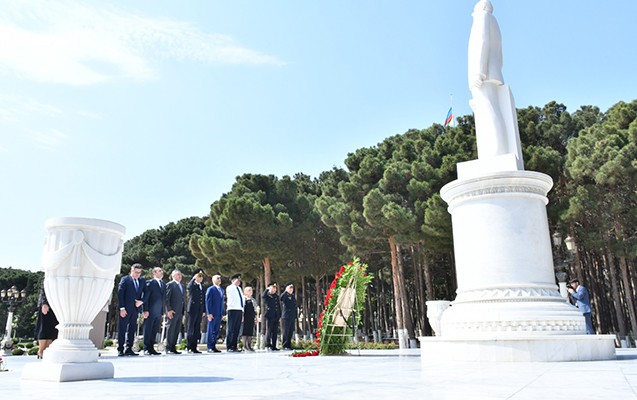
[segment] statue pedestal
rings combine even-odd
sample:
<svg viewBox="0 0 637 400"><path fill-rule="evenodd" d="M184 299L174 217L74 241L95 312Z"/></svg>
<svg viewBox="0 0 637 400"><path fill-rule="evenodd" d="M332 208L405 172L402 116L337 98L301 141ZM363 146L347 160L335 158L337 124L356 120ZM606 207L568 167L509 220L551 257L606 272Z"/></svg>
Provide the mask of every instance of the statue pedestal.
<svg viewBox="0 0 637 400"><path fill-rule="evenodd" d="M552 186L552 179L544 174L528 171L499 171L453 181L442 188L441 196L448 204L452 219L458 288L456 298L442 315L441 322L442 337L420 339L423 357L431 358L433 354L468 361L492 360L499 349L501 354L529 352L528 356L502 356L501 360L518 361L540 358L546 361L582 360L583 353L594 359L614 358L614 335L586 336L584 316L577 308L565 302L555 285L549 229L546 212L547 194ZM568 342L578 343L568 354L549 356L540 355L555 353L554 349ZM600 345L603 350L595 351Z"/></svg>
<svg viewBox="0 0 637 400"><path fill-rule="evenodd" d="M581 361L604 360L615 359L615 335L523 335L511 336L504 338L493 335L492 337L453 339L441 337L419 337L422 363L461 362L558 362Z"/></svg>
<svg viewBox="0 0 637 400"><path fill-rule="evenodd" d="M43 252L42 267L45 272L44 286L48 301L55 313L59 322L58 329L58 338L44 351L42 363L31 363L24 367L22 378L35 380L66 381L113 378L113 364L98 362L98 350L89 338L89 331L94 327L90 324L107 302L112 291L115 276L121 268L123 226L107 221L83 218L55 218L47 220L45 226L48 233Z"/></svg>

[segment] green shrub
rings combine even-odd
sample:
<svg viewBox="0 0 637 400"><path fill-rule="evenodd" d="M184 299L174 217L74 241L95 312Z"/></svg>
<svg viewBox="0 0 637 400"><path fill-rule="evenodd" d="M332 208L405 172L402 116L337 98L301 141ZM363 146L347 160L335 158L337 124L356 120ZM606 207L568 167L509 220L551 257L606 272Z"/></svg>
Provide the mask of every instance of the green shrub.
<svg viewBox="0 0 637 400"><path fill-rule="evenodd" d="M33 342L29 342L25 344L25 346L27 349L31 349L34 348L34 344Z"/></svg>
<svg viewBox="0 0 637 400"><path fill-rule="evenodd" d="M22 349L20 348L16 348L12 351L12 355L17 356L23 355L26 352Z"/></svg>
<svg viewBox="0 0 637 400"><path fill-rule="evenodd" d="M28 350L27 354L31 356L31 355L35 355L38 354L39 348L37 347L32 347Z"/></svg>
<svg viewBox="0 0 637 400"><path fill-rule="evenodd" d="M104 348L113 346L113 342L114 343L112 339L106 339L104 342Z"/></svg>
<svg viewBox="0 0 637 400"><path fill-rule="evenodd" d="M318 345L315 341L311 341L302 340L298 341L293 341L292 344L292 348L296 350L307 350L312 349L310 350L318 349Z"/></svg>
<svg viewBox="0 0 637 400"><path fill-rule="evenodd" d="M348 349L355 349L378 350L383 350L394 349L398 348L398 344L389 342L388 343L374 342L357 342L359 343L350 342L347 346Z"/></svg>

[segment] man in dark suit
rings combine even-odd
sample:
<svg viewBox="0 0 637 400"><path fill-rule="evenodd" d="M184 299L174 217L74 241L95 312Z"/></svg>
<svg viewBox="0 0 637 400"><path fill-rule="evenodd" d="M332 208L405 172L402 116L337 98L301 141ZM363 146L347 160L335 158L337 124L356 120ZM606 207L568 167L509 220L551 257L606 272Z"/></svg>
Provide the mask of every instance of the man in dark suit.
<svg viewBox="0 0 637 400"><path fill-rule="evenodd" d="M167 326L166 349L166 353L180 354L176 347L178 338L181 331L185 305L185 289L183 284L181 284L182 274L179 270L175 269L171 275L172 279L166 286L166 307L167 311L166 314L168 318Z"/></svg>
<svg viewBox="0 0 637 400"><path fill-rule="evenodd" d="M264 316L266 320L266 348L273 351L277 351L279 350L276 346L279 322L281 315L279 297L277 293L277 282L272 282L267 287L262 296L264 303L265 311Z"/></svg>
<svg viewBox="0 0 637 400"><path fill-rule="evenodd" d="M213 286L209 287L207 290L205 298L207 319L208 319L207 328L207 336L206 340L208 353L221 351L216 348L216 344L220 329L222 316L224 311L224 290L221 286L221 279L220 275L213 275L212 280Z"/></svg>
<svg viewBox="0 0 637 400"><path fill-rule="evenodd" d="M159 267L155 267L152 271L153 279L148 280L145 285L142 298L143 304L143 315L145 319L144 328L144 347L146 355L160 355L154 348L156 337L161 325L162 318L165 312L166 284L162 281L163 275L163 270Z"/></svg>
<svg viewBox="0 0 637 400"><path fill-rule="evenodd" d="M187 312L188 313L187 332L187 348L189 353L201 353L197 348L198 341L201 337L201 323L203 315L205 315L205 297L202 283L204 275L202 270L199 269L188 284L187 288L189 297Z"/></svg>
<svg viewBox="0 0 637 400"><path fill-rule="evenodd" d="M145 282L143 278L140 278L143 267L140 263L134 263L131 268L130 274L123 277L120 281L118 288L119 321L118 330L118 356L138 356L132 349L134 343L139 309L142 304L141 298ZM125 343L127 348L124 349Z"/></svg>
<svg viewBox="0 0 637 400"><path fill-rule="evenodd" d="M294 294L294 284L290 282L286 284L285 291L281 294L282 314L282 346L284 350L292 350L291 342L296 322L297 314L297 303Z"/></svg>

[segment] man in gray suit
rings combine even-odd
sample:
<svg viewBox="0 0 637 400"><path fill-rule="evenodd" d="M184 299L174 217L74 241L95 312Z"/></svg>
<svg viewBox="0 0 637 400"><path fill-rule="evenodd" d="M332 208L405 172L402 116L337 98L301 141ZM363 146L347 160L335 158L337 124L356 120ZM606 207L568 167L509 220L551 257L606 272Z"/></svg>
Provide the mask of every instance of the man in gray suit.
<svg viewBox="0 0 637 400"><path fill-rule="evenodd" d="M172 280L167 284L166 299L166 305L168 321L167 324L166 353L180 354L181 352L176 349L177 340L181 331L184 312L185 289L183 284L181 284L182 274L179 270L175 269L171 274Z"/></svg>

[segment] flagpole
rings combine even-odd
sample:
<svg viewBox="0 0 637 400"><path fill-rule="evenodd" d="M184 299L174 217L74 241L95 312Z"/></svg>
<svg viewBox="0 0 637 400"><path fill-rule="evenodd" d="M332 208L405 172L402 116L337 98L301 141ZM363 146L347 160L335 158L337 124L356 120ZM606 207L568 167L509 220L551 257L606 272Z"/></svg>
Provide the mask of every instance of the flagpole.
<svg viewBox="0 0 637 400"><path fill-rule="evenodd" d="M453 109L453 96L454 95L450 94L450 104L452 111ZM455 118L452 117L452 127L453 127L457 126L455 124Z"/></svg>

